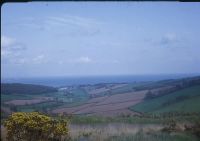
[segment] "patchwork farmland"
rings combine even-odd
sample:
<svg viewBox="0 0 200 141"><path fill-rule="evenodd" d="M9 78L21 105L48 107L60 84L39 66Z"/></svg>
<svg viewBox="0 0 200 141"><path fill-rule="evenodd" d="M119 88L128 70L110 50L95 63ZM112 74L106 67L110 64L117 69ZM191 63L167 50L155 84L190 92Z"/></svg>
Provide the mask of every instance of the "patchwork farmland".
<svg viewBox="0 0 200 141"><path fill-rule="evenodd" d="M59 87L56 92L54 88L49 88L54 91L37 94L35 91L30 94L28 89L25 93L13 93L5 94L10 89L7 87L6 91L3 91L1 102L1 110L2 114L1 117L4 121L12 112L28 112L37 111L41 113L50 115L56 119L61 118L70 120L70 135L73 141L88 140L98 140L102 141L106 140L136 140L139 138L142 140L161 140L164 138L168 138L168 140L182 140L182 139L195 141L199 139L196 135L196 133L190 132L190 126L196 131L200 115L199 105L200 95L200 77L195 77L191 78L172 80L167 80L152 82L124 83L115 83L117 84L106 83L91 85L69 86ZM6 132L5 128L2 126L2 137L5 141ZM171 130L179 135L175 137L166 133L171 132ZM49 90L46 86L45 90ZM17 85L21 87L24 85Z"/></svg>

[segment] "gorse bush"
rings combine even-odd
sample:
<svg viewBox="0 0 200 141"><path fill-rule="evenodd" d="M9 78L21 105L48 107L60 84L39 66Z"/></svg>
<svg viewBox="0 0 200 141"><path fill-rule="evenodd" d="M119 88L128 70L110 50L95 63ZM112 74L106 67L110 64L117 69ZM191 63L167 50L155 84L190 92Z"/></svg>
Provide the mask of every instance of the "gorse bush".
<svg viewBox="0 0 200 141"><path fill-rule="evenodd" d="M62 135L64 135L68 136L69 131L68 128L68 121L61 119L56 119L58 120L52 119L52 118L45 115L43 115L37 112L26 113L24 112L16 112L18 113L13 113L4 123L4 125L7 129L7 140L10 141L40 141L61 140Z"/></svg>

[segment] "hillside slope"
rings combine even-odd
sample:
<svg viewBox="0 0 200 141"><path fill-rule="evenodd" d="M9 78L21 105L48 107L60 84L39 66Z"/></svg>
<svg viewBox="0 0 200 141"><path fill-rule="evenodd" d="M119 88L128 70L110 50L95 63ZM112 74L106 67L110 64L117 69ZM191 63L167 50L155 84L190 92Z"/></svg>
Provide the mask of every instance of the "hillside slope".
<svg viewBox="0 0 200 141"><path fill-rule="evenodd" d="M56 88L47 86L37 85L30 84L14 83L2 83L1 86L1 94L38 94L45 93L56 92L57 90Z"/></svg>
<svg viewBox="0 0 200 141"><path fill-rule="evenodd" d="M130 109L135 111L151 113L174 112L200 112L200 85L198 86L194 86L180 90L164 96L146 100L141 103L138 104L131 107Z"/></svg>

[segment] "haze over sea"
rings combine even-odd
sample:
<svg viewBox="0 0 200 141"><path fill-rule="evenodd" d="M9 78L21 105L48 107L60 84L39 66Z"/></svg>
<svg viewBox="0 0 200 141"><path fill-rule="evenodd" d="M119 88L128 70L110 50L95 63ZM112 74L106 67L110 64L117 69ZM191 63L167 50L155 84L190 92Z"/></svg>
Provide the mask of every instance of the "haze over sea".
<svg viewBox="0 0 200 141"><path fill-rule="evenodd" d="M37 84L51 86L59 87L60 86L79 85L85 84L89 84L108 83L129 83L147 81L156 81L170 79L175 79L189 77L196 76L200 74L160 74L158 75L117 75L99 76L66 76L60 77L62 76L56 77L42 77L24 78L3 78L2 77L1 82L6 83L20 83Z"/></svg>

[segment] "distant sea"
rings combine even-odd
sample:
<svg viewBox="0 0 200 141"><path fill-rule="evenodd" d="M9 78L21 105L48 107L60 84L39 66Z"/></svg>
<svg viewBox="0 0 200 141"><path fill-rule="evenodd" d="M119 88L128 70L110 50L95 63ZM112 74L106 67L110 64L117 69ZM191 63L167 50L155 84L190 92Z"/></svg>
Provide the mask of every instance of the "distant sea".
<svg viewBox="0 0 200 141"><path fill-rule="evenodd" d="M199 76L199 74L169 74L165 75L126 75L108 76L85 76L77 77L79 76L73 77L44 77L26 78L3 78L1 79L1 83L20 83L33 84L37 84L49 86L53 86L57 87L64 86L76 85L89 84L108 83L130 83L137 82L152 81L156 81L170 79L175 79L189 77L195 76Z"/></svg>

